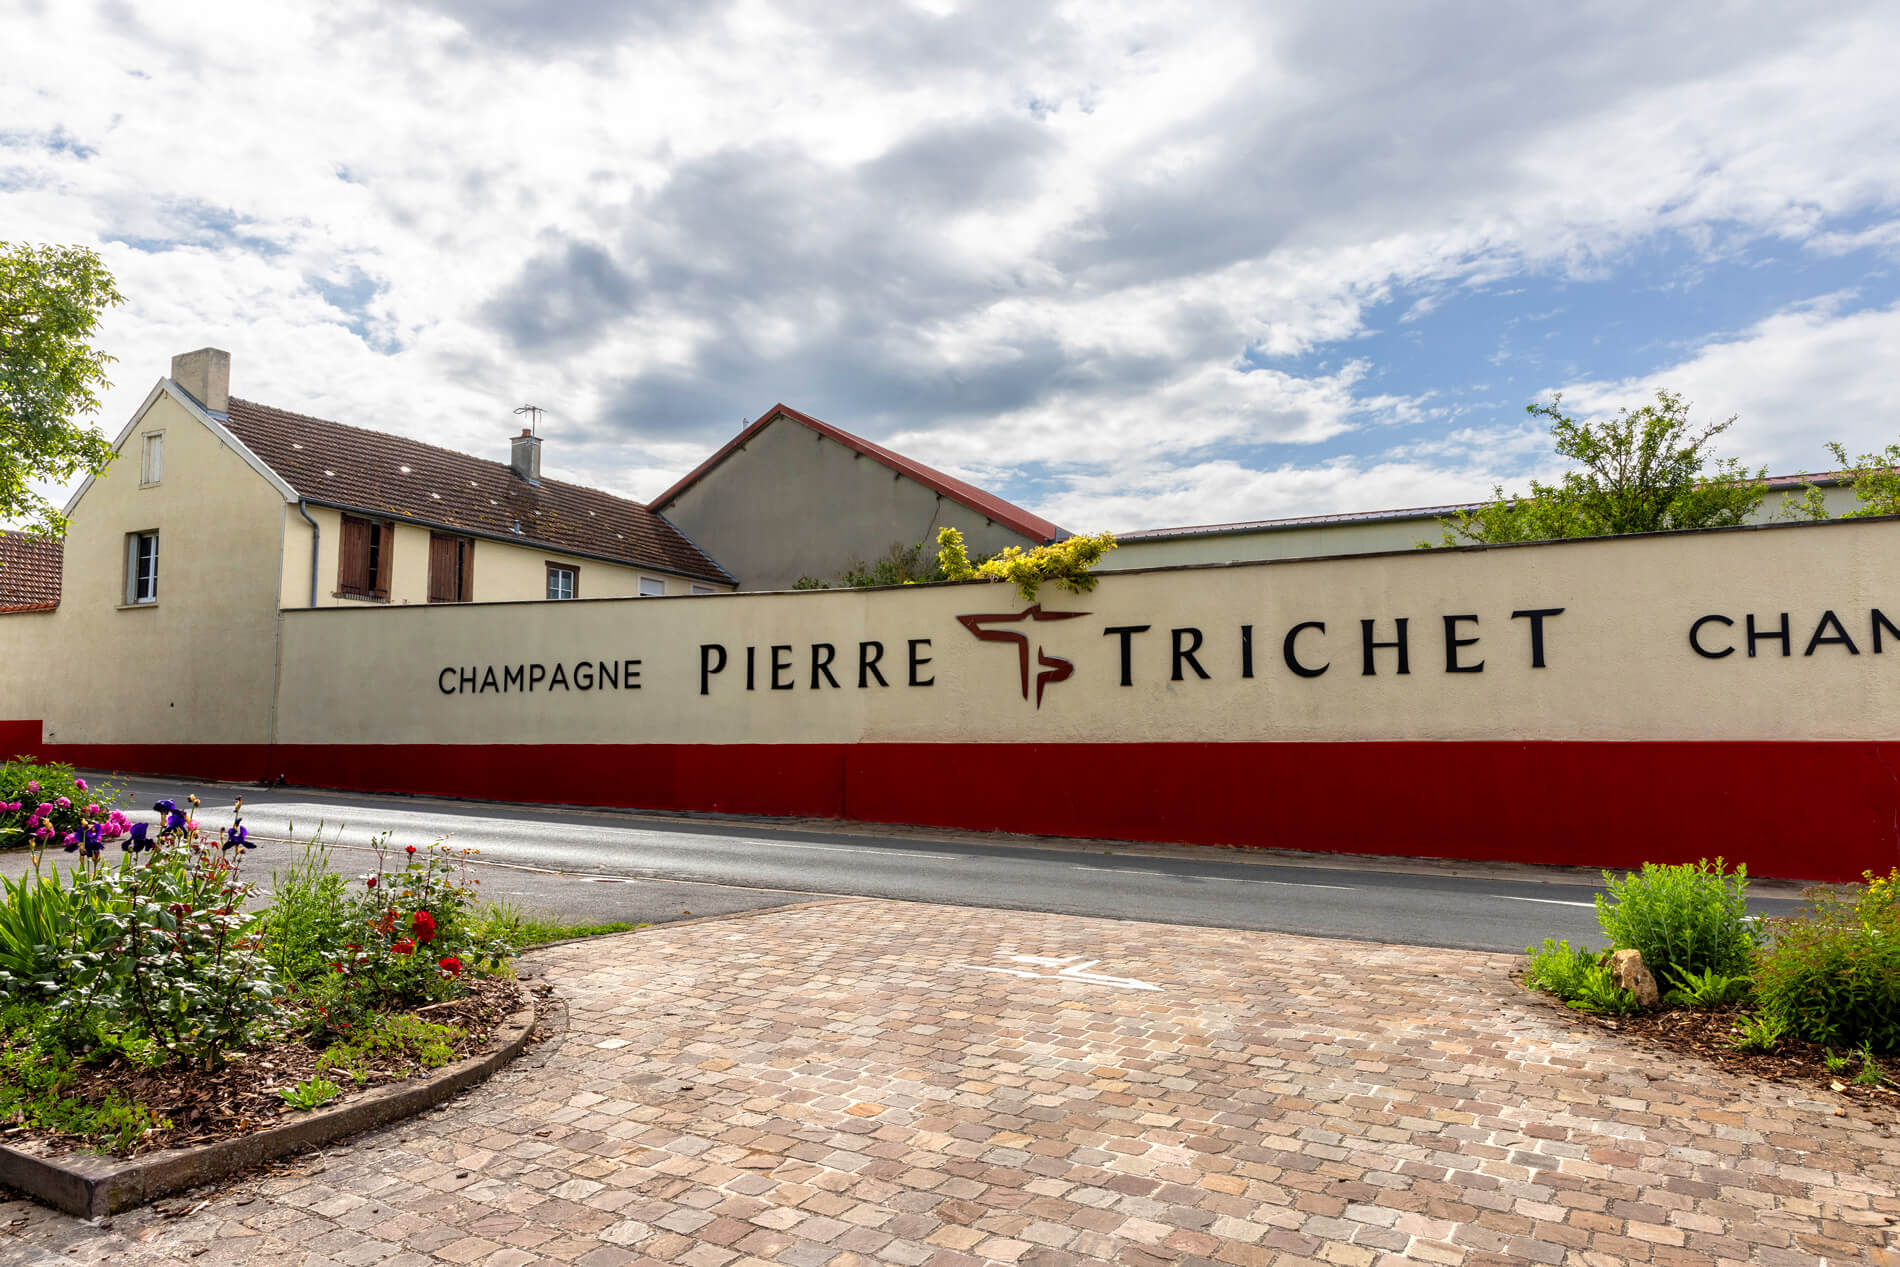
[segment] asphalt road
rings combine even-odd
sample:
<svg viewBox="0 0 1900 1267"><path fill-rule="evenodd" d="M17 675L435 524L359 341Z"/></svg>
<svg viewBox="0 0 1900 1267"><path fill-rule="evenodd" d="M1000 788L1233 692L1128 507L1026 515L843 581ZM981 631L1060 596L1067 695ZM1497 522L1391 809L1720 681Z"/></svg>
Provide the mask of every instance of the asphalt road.
<svg viewBox="0 0 1900 1267"><path fill-rule="evenodd" d="M274 839L251 856L258 872L286 863L297 843L322 835L340 871L372 867L371 838L385 833L390 848L441 840L478 849L484 894L571 922L654 922L843 895L1260 930L1405 944L1515 952L1547 936L1602 943L1591 900L1599 888L1578 872L1539 874L1528 868L1470 868L1458 873L1440 866L1348 859L1289 862L1241 851L981 836L965 833L895 835L781 826L758 820L703 820L288 789L240 788L103 777L127 789L135 807L195 790L204 802L202 822L225 825L233 795L244 795L244 821L253 834ZM1785 914L1797 904L1786 889L1751 903L1760 914Z"/></svg>

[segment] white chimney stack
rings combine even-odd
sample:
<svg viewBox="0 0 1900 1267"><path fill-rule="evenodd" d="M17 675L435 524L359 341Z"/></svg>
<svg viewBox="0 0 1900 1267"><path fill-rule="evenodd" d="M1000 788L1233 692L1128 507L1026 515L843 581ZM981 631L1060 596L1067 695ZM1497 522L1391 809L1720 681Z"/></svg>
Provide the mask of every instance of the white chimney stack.
<svg viewBox="0 0 1900 1267"><path fill-rule="evenodd" d="M511 440L511 466L516 475L531 485L538 485L540 481L542 440L527 428Z"/></svg>
<svg viewBox="0 0 1900 1267"><path fill-rule="evenodd" d="M223 414L228 413L230 370L230 354L224 350L208 347L172 357L170 378L208 412Z"/></svg>

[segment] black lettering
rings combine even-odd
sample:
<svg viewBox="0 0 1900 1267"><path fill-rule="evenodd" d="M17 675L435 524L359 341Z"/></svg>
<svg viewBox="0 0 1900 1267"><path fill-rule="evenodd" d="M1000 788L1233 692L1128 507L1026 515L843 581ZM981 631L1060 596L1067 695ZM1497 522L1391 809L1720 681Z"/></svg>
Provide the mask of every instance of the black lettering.
<svg viewBox="0 0 1900 1267"><path fill-rule="evenodd" d="M1317 667L1307 667L1298 659L1296 644L1299 635L1309 629L1315 630L1324 635L1326 628L1325 622L1308 621L1297 624L1290 629L1283 641L1283 658L1288 668L1296 675L1307 678L1315 678L1325 673L1330 668L1330 662Z"/></svg>
<svg viewBox="0 0 1900 1267"><path fill-rule="evenodd" d="M443 668L438 677L438 686L441 692L446 695L452 695L456 692L447 684L447 680L457 671L452 666Z"/></svg>
<svg viewBox="0 0 1900 1267"><path fill-rule="evenodd" d="M1712 650L1703 646L1700 640L1700 633L1704 626L1713 623L1731 627L1735 624L1732 619L1720 614L1710 614L1700 618L1693 623L1689 632L1689 640L1694 651L1703 658L1718 659L1734 654L1735 647L1731 646L1717 650Z"/></svg>
<svg viewBox="0 0 1900 1267"><path fill-rule="evenodd" d="M1241 675L1243 679L1250 679L1254 676L1253 669L1253 626L1244 624L1241 628L1241 654L1242 670Z"/></svg>
<svg viewBox="0 0 1900 1267"><path fill-rule="evenodd" d="M835 645L827 643L813 643L812 648L811 681L811 689L819 689L819 680L821 675L833 689L839 688L839 684L829 667L835 658Z"/></svg>
<svg viewBox="0 0 1900 1267"><path fill-rule="evenodd" d="M567 674L564 664L557 662L548 683L550 692L557 687L564 690L570 689Z"/></svg>
<svg viewBox="0 0 1900 1267"><path fill-rule="evenodd" d="M1470 666L1460 663L1459 650L1464 647L1475 645L1480 639L1476 636L1461 639L1458 635L1458 627L1461 622L1477 623L1479 618L1476 614L1444 615L1446 651L1446 673L1478 673L1483 671L1485 662L1481 660Z"/></svg>
<svg viewBox="0 0 1900 1267"><path fill-rule="evenodd" d="M491 691L500 692L500 688L493 665L487 667L487 669L481 685L477 693L484 693Z"/></svg>
<svg viewBox="0 0 1900 1267"><path fill-rule="evenodd" d="M643 662L639 659L623 659L622 674L623 689L630 690L641 690L639 667Z"/></svg>
<svg viewBox="0 0 1900 1267"><path fill-rule="evenodd" d="M1824 645L1844 645L1851 656L1860 654L1857 646L1847 632L1833 610L1826 610L1818 623L1804 652L1804 656L1812 656L1818 647ZM1822 632L1830 626L1836 631L1833 635L1824 637Z"/></svg>
<svg viewBox="0 0 1900 1267"><path fill-rule="evenodd" d="M908 639L909 685L915 687L927 687L934 684L934 676L928 679L920 679L920 669L933 661L931 657L919 657L919 648L931 646L931 639Z"/></svg>
<svg viewBox="0 0 1900 1267"><path fill-rule="evenodd" d="M1371 619L1362 619L1363 677L1376 675L1375 651L1379 649L1397 649L1397 674L1409 676L1409 653L1407 632L1408 618L1395 618L1395 640L1386 642L1376 641L1374 637L1376 621Z"/></svg>
<svg viewBox="0 0 1900 1267"><path fill-rule="evenodd" d="M864 641L859 644L859 661L858 686L861 690L867 687L869 678L874 677L880 687L888 687L888 683L878 666L884 653L884 645L879 641Z"/></svg>
<svg viewBox="0 0 1900 1267"><path fill-rule="evenodd" d="M1746 627L1747 654L1750 659L1756 657L1756 645L1758 641L1771 641L1778 640L1782 646L1781 655L1785 658L1791 654L1788 612L1780 613L1779 632L1757 631L1755 617L1751 612L1746 618Z"/></svg>
<svg viewBox="0 0 1900 1267"><path fill-rule="evenodd" d="M547 671L544 665L536 663L528 665L528 688L531 693L541 681L545 679Z"/></svg>
<svg viewBox="0 0 1900 1267"><path fill-rule="evenodd" d="M584 691L591 691L595 684L594 671L592 662L583 662L576 663L572 676L574 685L578 689Z"/></svg>
<svg viewBox="0 0 1900 1267"><path fill-rule="evenodd" d="M1887 633L1893 635L1896 639L1900 639L1900 629L1887 619L1879 609L1872 609L1872 641L1874 654L1881 654L1883 650L1882 643L1882 634L1883 626Z"/></svg>
<svg viewBox="0 0 1900 1267"><path fill-rule="evenodd" d="M1193 669L1198 678L1206 681L1210 676L1199 663L1195 654L1202 645L1203 635L1199 628L1185 627L1171 630L1172 650L1171 681L1184 681L1182 670L1184 664ZM1191 635L1191 643L1183 647L1183 635Z"/></svg>
<svg viewBox="0 0 1900 1267"><path fill-rule="evenodd" d="M794 690L795 683L790 678L793 647L789 645L773 645L771 649L771 673L770 690ZM781 661L781 651L784 657ZM781 674L785 675L781 681Z"/></svg>
<svg viewBox="0 0 1900 1267"><path fill-rule="evenodd" d="M1519 610L1512 613L1512 619L1529 619L1531 623L1531 640L1532 660L1531 667L1539 669L1546 668L1545 651L1544 622L1546 618L1562 614L1566 608L1556 608Z"/></svg>
<svg viewBox="0 0 1900 1267"><path fill-rule="evenodd" d="M471 667L458 673L458 693L474 693L479 685L475 668Z"/></svg>
<svg viewBox="0 0 1900 1267"><path fill-rule="evenodd" d="M727 663L727 653L723 644L702 644L700 648L700 694L708 696L710 676L724 671ZM716 661L712 658L715 651L717 655Z"/></svg>
<svg viewBox="0 0 1900 1267"><path fill-rule="evenodd" d="M751 691L755 690L756 646L747 646L746 651L746 690Z"/></svg>
<svg viewBox="0 0 1900 1267"><path fill-rule="evenodd" d="M504 666L503 679L503 692L508 693L511 688L516 691L522 690L525 685L525 669L523 665Z"/></svg>
<svg viewBox="0 0 1900 1267"><path fill-rule="evenodd" d="M1124 687L1132 686L1132 637L1136 634L1147 632L1151 625L1110 627L1104 629L1104 636L1117 636L1120 640L1120 685Z"/></svg>
<svg viewBox="0 0 1900 1267"><path fill-rule="evenodd" d="M597 683L600 689L620 689L620 665L616 662L596 662Z"/></svg>

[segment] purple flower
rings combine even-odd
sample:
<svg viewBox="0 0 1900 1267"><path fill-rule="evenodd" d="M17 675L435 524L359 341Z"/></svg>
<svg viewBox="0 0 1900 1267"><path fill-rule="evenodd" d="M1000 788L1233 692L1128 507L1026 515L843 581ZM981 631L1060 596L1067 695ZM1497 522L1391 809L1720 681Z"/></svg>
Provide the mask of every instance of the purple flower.
<svg viewBox="0 0 1900 1267"><path fill-rule="evenodd" d="M148 838L148 824L142 823L131 824L128 840L123 847L134 852L144 851L150 847L150 842Z"/></svg>

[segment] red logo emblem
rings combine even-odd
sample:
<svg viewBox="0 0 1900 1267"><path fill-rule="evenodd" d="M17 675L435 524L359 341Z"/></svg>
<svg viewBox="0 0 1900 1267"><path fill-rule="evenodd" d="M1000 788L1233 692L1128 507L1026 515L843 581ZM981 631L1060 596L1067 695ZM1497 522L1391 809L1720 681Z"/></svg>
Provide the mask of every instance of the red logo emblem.
<svg viewBox="0 0 1900 1267"><path fill-rule="evenodd" d="M1030 699L1030 639L1025 633L1009 629L992 628L988 626L1071 619L1091 614L1086 612L1048 612L1037 603L1019 613L961 615L955 618L979 640L1014 643L1018 651L1022 695L1025 700ZM1038 646L1035 650L1038 671L1035 677L1035 703L1039 710L1046 685L1068 679L1074 672L1073 663L1067 659L1049 656Z"/></svg>

